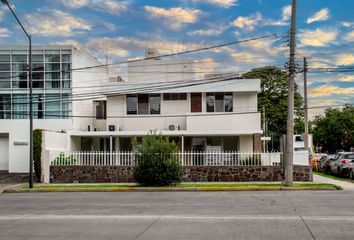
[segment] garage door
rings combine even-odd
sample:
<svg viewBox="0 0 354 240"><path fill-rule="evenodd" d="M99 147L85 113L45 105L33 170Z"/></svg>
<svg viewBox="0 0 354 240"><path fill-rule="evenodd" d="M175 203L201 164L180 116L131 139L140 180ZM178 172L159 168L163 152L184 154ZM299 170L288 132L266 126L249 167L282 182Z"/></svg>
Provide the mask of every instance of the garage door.
<svg viewBox="0 0 354 240"><path fill-rule="evenodd" d="M7 137L0 136L0 170L4 170L8 171L9 167L8 165L9 161L8 162L9 154L9 138Z"/></svg>

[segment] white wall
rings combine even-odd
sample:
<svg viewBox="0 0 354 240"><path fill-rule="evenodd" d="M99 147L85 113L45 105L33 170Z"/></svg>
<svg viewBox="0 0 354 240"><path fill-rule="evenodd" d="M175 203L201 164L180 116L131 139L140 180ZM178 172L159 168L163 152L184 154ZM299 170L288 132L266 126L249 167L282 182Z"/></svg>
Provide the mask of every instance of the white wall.
<svg viewBox="0 0 354 240"><path fill-rule="evenodd" d="M247 132L248 131L251 133L260 130L260 113L250 113L246 114L219 114L203 116L204 115L187 116L187 130L194 131L218 131L216 130L223 131L238 131L242 132L243 131Z"/></svg>
<svg viewBox="0 0 354 240"><path fill-rule="evenodd" d="M8 170L9 164L8 160L9 150L9 140L8 136L1 136L0 134L0 170Z"/></svg>
<svg viewBox="0 0 354 240"><path fill-rule="evenodd" d="M233 96L233 98L234 112L252 112L257 111L257 93L234 93Z"/></svg>
<svg viewBox="0 0 354 240"><path fill-rule="evenodd" d="M45 145L44 143L45 150L61 150L65 151L68 150L68 137L66 133L56 132L48 131L44 131L44 139L41 141L44 141Z"/></svg>
<svg viewBox="0 0 354 240"><path fill-rule="evenodd" d="M4 133L9 135L9 158L9 172L28 172L29 166L29 120L23 119L25 120L0 120L0 134ZM34 129L38 129L38 128L47 130L56 131L66 130L67 131L72 129L72 120L70 119L55 120L55 119L45 119L41 120L34 120ZM28 145L14 145L15 140L17 142L27 142Z"/></svg>
<svg viewBox="0 0 354 240"><path fill-rule="evenodd" d="M99 97L95 100L101 99L105 99L104 95L98 96L102 90L102 86L108 84L107 76L106 71L106 67L99 67L87 70L73 71L72 74L72 93L74 98L80 98L81 94L81 101L74 100L72 104L72 111L73 115L78 116L92 116L85 118L82 117L78 118L74 118L73 125L74 130L79 130L86 131L88 125L93 126L94 107L92 99L88 100L82 99L82 96L86 96L87 99L88 94L92 97ZM73 48L72 53L72 69L78 68L94 66L102 65L102 63L84 51Z"/></svg>
<svg viewBox="0 0 354 240"><path fill-rule="evenodd" d="M251 152L249 153L253 152L253 135L246 135L244 136L240 136L240 152Z"/></svg>
<svg viewBox="0 0 354 240"><path fill-rule="evenodd" d="M153 82L160 81L164 82L169 81L191 81L195 79L194 68L194 60L184 60L147 60L136 62L129 63L128 68L128 82Z"/></svg>

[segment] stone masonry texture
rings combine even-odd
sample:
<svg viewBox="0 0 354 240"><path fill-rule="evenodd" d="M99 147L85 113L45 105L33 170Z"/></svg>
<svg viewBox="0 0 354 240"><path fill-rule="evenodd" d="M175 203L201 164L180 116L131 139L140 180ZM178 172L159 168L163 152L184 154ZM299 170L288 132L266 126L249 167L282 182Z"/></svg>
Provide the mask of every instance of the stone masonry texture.
<svg viewBox="0 0 354 240"><path fill-rule="evenodd" d="M267 182L278 181L283 181L283 171L281 166L184 166L182 169L182 178L183 182L244 182L263 181ZM50 166L50 183L124 183L134 182L132 166ZM311 181L311 172L309 166L294 166L294 181Z"/></svg>

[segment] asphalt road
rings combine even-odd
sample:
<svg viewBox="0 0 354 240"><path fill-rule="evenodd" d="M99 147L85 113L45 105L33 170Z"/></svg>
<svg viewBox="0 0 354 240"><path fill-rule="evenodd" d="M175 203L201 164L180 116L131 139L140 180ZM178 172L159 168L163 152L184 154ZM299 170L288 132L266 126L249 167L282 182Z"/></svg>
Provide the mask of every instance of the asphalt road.
<svg viewBox="0 0 354 240"><path fill-rule="evenodd" d="M213 239L292 239L354 239L354 191L308 191L276 192L126 192L104 193L44 193L0 194L0 240L15 239L61 239L66 240L93 239L97 240L106 239L122 240L129 239L149 239L153 240L196 239L206 240Z"/></svg>

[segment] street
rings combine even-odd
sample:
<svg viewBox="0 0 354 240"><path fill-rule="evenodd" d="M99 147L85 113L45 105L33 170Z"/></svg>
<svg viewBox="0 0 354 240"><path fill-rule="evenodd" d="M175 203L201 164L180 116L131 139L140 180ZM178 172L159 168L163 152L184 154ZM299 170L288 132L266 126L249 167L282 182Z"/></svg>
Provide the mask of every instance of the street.
<svg viewBox="0 0 354 240"><path fill-rule="evenodd" d="M284 239L353 239L354 233L353 225L354 221L354 192L346 191L275 191L273 192L142 192L100 193L46 193L0 194L0 239L100 239L171 239Z"/></svg>

